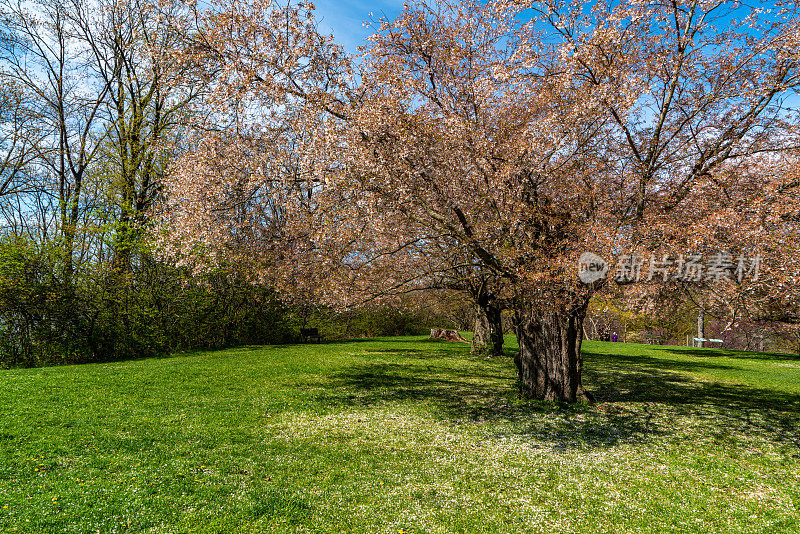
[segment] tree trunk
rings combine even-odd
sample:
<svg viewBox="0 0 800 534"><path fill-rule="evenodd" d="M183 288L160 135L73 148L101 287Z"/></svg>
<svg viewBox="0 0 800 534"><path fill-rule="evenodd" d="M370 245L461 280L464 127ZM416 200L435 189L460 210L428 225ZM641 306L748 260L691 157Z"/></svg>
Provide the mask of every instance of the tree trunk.
<svg viewBox="0 0 800 534"><path fill-rule="evenodd" d="M475 317L473 327L473 335L471 347L472 354L483 354L493 356L498 356L503 354L503 346L504 342L501 315L501 309L486 302L482 302L479 300L474 307Z"/></svg>
<svg viewBox="0 0 800 534"><path fill-rule="evenodd" d="M701 340L705 338L704 331L705 318L704 315L704 308L701 307L698 312L697 323L697 329L698 333L697 337ZM704 347L704 341L697 341L696 346L700 347Z"/></svg>
<svg viewBox="0 0 800 534"><path fill-rule="evenodd" d="M471 352L474 354L486 354L489 349L491 330L491 326L489 316L485 308L478 303L474 304L474 315L473 334L471 346Z"/></svg>
<svg viewBox="0 0 800 534"><path fill-rule="evenodd" d="M591 335L587 334L585 326L583 332L587 340L590 340L595 338L597 334L597 329L595 320L590 317L589 320L591 327Z"/></svg>
<svg viewBox="0 0 800 534"><path fill-rule="evenodd" d="M581 345L583 338L583 323L587 305L583 304L577 307L567 307L561 308L525 306L517 310L517 335L519 343L519 351L515 357L522 393L528 397L542 400L570 402L581 401L592 401L591 397L584 389L581 382L582 364Z"/></svg>
<svg viewBox="0 0 800 534"><path fill-rule="evenodd" d="M489 310L489 314L491 329L490 337L491 345L490 343L492 356L493 355L499 356L504 354L504 335L502 321L502 310L492 305Z"/></svg>

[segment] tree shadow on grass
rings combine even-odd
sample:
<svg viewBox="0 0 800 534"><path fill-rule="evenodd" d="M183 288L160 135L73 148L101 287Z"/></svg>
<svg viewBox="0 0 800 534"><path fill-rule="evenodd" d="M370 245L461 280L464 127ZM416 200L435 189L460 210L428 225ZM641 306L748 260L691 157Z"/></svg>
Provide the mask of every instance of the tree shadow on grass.
<svg viewBox="0 0 800 534"><path fill-rule="evenodd" d="M538 447L551 447L557 449L588 446L612 446L624 442L641 441L661 432L645 417L622 410L597 411L594 407L522 400L518 396L511 362L503 358L486 361L489 367L481 370L452 365L441 361L436 366L379 362L359 364L344 369L336 374L326 391L317 395L316 402L329 407L415 406L450 424L485 428L495 438L520 439Z"/></svg>
<svg viewBox="0 0 800 534"><path fill-rule="evenodd" d="M630 403L645 404L666 409L676 415L695 415L704 419L710 431L719 434L759 435L777 442L800 447L800 395L771 389L693 379L679 371L701 371L705 369L736 369L730 366L648 358L589 353L585 355L589 363L584 372L584 382L589 384L598 402L619 405Z"/></svg>
<svg viewBox="0 0 800 534"><path fill-rule="evenodd" d="M670 424L672 416L686 415L701 418L708 433L721 436L740 436L755 433L777 442L800 447L800 434L797 430L800 396L772 390L698 381L679 372L705 370L714 364L588 353L583 382L598 400L596 405L569 405L519 399L513 363L508 360L475 358L464 365L464 355L430 364L423 360L417 349L389 351L401 358L396 362L365 362L342 369L332 376L324 391L315 396L316 402L325 407L363 407L411 405L451 424L482 426L494 437L525 440L534 447L571 448L600 448L647 441L676 434L677 430Z"/></svg>

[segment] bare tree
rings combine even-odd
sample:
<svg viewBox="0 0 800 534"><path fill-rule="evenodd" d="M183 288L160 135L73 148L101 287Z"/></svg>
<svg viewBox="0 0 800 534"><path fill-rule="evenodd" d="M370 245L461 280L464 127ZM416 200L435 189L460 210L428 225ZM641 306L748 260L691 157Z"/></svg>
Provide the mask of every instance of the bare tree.
<svg viewBox="0 0 800 534"><path fill-rule="evenodd" d="M101 124L106 118L104 105L110 89L109 83L92 75L88 51L71 14L74 7L63 2L27 2L4 0L0 3L0 13L3 17L8 39L0 57L5 77L20 87L26 96L26 111L37 118L37 138L28 140L35 157L29 164L37 168L33 172L46 174L56 192L59 220L59 236L63 249L63 275L65 284L71 284L74 267L74 251L77 227L81 212L82 189L85 177L99 151L106 134Z"/></svg>

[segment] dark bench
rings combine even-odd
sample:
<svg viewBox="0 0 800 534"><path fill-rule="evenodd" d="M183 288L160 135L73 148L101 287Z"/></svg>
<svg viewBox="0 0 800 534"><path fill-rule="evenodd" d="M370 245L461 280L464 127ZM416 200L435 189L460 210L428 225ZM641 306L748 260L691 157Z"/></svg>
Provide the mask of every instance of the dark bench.
<svg viewBox="0 0 800 534"><path fill-rule="evenodd" d="M312 340L321 341L324 339L324 336L319 334L318 328L301 328L300 335L303 341L308 341Z"/></svg>

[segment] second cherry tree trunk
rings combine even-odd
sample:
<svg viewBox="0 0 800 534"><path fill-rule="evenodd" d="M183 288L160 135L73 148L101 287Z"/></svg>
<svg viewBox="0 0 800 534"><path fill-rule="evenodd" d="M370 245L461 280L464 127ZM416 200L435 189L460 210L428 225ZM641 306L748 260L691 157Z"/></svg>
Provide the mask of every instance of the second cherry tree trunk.
<svg viewBox="0 0 800 534"><path fill-rule="evenodd" d="M492 356L498 356L503 354L503 342L504 342L501 317L501 309L488 303L477 303L474 307L475 313L471 350L473 354L484 354Z"/></svg>

